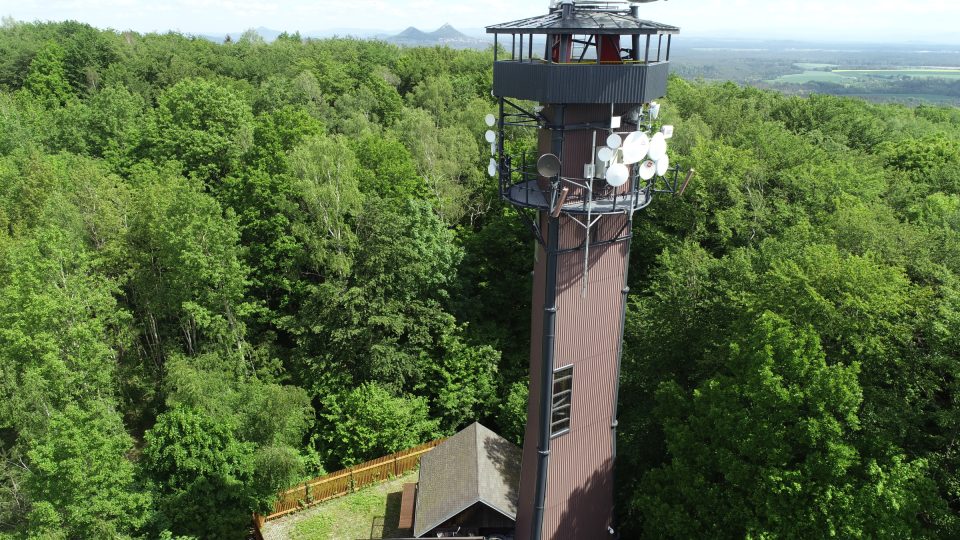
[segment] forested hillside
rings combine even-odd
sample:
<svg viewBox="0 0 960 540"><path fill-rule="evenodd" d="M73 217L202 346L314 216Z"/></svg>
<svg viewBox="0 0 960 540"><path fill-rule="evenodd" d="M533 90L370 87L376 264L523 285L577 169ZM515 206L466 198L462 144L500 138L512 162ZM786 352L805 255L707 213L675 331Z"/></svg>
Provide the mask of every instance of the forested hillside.
<svg viewBox="0 0 960 540"><path fill-rule="evenodd" d="M223 45L181 36L102 32L78 23L22 24L5 22L0 38L0 538L239 538L277 490L304 478L414 445L480 420L518 442L524 421L533 239L496 196L496 182L487 177L483 117L495 108L490 96L492 52L397 47L378 42L345 40L304 41L292 34L266 45L252 34ZM617 489L622 538L955 538L960 536L960 402L960 109L880 106L835 97L787 98L776 93L673 79L664 110L675 131L673 159L699 173L683 198L661 199L636 221L623 374Z"/></svg>

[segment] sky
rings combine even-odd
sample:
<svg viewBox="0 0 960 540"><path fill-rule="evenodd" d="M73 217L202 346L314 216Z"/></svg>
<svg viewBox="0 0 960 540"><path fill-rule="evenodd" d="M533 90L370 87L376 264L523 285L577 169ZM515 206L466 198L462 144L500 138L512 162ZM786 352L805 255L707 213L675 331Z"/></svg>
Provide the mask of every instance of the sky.
<svg viewBox="0 0 960 540"><path fill-rule="evenodd" d="M335 29L375 29L395 32L412 25L430 32L446 22L460 29L477 29L487 25L546 13L548 0L206 0L0 0L0 15L22 21L77 20L98 27L142 32L175 30L186 33L223 34L258 27L306 33ZM671 0L642 4L640 17L680 26L682 35L706 37L798 39L816 41L926 42L960 44L960 0L919 0L912 2L876 0Z"/></svg>

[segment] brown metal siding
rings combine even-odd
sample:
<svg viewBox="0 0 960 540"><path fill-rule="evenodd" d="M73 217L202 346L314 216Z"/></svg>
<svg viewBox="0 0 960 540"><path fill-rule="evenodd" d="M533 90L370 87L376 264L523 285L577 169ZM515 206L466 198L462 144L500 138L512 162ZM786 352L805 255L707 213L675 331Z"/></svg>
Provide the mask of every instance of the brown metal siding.
<svg viewBox="0 0 960 540"><path fill-rule="evenodd" d="M593 162L593 134L596 133L597 148L605 146L608 131L596 129L578 129L565 131L561 161L562 165L561 176L576 178L582 178L584 171L584 165ZM609 105L580 105L565 107L564 124L578 124L593 123L608 124L611 117L611 109ZM544 129L538 133L538 156L552 152L552 135L550 130ZM572 183L566 182L565 185L571 189L566 202L582 201L586 195L584 189ZM595 196L603 190L611 190L604 180L598 178L594 183ZM630 105L616 105L613 110L614 115L625 115L634 106ZM633 188L629 182L615 190L619 193L627 193ZM619 131L633 131L637 127L624 121ZM553 108L547 106L542 113L552 122L553 116ZM538 181L541 189L548 190L548 182L541 176ZM628 166L632 176L633 166Z"/></svg>
<svg viewBox="0 0 960 540"><path fill-rule="evenodd" d="M582 297L584 252L580 250L560 255L558 262L555 368L574 365L574 375L570 432L551 440L543 539L548 540L575 540L605 538L612 520L613 506L611 426L615 391L625 268L628 256L627 243L591 247L588 265L587 295ZM529 540L536 484L537 438L539 419L540 374L546 257L542 247L538 247L534 281L531 351L531 386L524 443L516 537L520 540ZM590 159L590 130L566 132L563 160L564 171L582 170L582 165ZM577 248L584 243L585 230L570 217L560 216L559 250ZM625 215L603 216L595 229L594 243L614 238L629 217ZM609 117L609 107L568 107L565 122L575 123ZM541 133L540 150L549 149L549 134ZM540 214L541 230L547 232L546 215Z"/></svg>
<svg viewBox="0 0 960 540"><path fill-rule="evenodd" d="M525 428L521 469L521 476L516 528L518 539L529 538L536 486L537 464L537 438L539 422L540 368L541 361L544 297L546 278L546 258L543 247L537 244L533 283L530 356L530 384L527 411L527 422ZM540 213L540 226L543 231L547 230L545 214Z"/></svg>
<svg viewBox="0 0 960 540"><path fill-rule="evenodd" d="M570 433L554 440L552 445L544 538L560 540L584 538L603 538L612 518L613 500L610 474L612 461L611 429L612 409L616 371L626 245L621 243L592 249L590 254L587 296L582 298L583 253L579 251L562 255L559 263L557 341L557 365L574 364L574 392ZM580 245L585 237L583 229L569 219L561 229L561 249ZM610 239L621 226L627 216L606 216L599 224L597 240Z"/></svg>

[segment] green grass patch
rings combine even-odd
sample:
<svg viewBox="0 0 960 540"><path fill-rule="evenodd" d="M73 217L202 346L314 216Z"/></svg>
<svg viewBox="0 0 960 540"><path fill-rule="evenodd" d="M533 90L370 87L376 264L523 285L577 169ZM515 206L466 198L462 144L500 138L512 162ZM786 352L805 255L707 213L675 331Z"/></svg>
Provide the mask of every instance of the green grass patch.
<svg viewBox="0 0 960 540"><path fill-rule="evenodd" d="M840 84L848 84L856 81L858 77L844 75L828 71L804 71L803 73L783 75L770 82L777 83L804 84L811 82L822 82Z"/></svg>
<svg viewBox="0 0 960 540"><path fill-rule="evenodd" d="M845 69L819 70L814 68L829 68L830 64L819 64L797 63L797 67L806 70L802 73L784 75L767 82L776 83L803 84L813 82L833 83L842 85L855 83L859 80L878 79L921 78L935 78L955 80L960 80L960 69L875 69L871 70L861 69Z"/></svg>
<svg viewBox="0 0 960 540"><path fill-rule="evenodd" d="M835 68L840 67L835 64L819 63L794 63L793 65L799 69L806 70L827 70L831 68Z"/></svg>
<svg viewBox="0 0 960 540"><path fill-rule="evenodd" d="M314 518L297 523L294 527L290 537L292 539L323 539L330 538L332 534L333 518L328 515L319 515Z"/></svg>
<svg viewBox="0 0 960 540"><path fill-rule="evenodd" d="M286 538L293 540L356 540L362 538L393 538L401 536L397 528L403 484L416 481L419 473L415 471L402 476L364 489L358 492L329 501L276 522L276 526L280 526L286 531ZM409 531L403 531L405 536Z"/></svg>
<svg viewBox="0 0 960 540"><path fill-rule="evenodd" d="M960 69L893 69L861 70L838 69L832 71L832 73L857 77L857 76L878 77L884 78L889 77L930 78L960 79Z"/></svg>

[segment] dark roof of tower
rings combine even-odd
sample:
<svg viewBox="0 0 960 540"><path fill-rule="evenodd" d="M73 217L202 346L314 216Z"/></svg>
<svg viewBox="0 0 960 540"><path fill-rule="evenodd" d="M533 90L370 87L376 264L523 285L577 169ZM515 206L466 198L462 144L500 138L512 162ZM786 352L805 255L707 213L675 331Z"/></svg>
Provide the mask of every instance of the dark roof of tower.
<svg viewBox="0 0 960 540"><path fill-rule="evenodd" d="M629 35L644 34L671 34L680 32L678 27L634 17L630 12L617 11L583 10L577 9L569 17L563 18L561 10L555 10L548 14L490 26L486 28L487 33L524 34L561 34L568 33Z"/></svg>
<svg viewBox="0 0 960 540"><path fill-rule="evenodd" d="M478 423L474 423L445 441L421 458L420 471L415 513L414 536L419 537L479 502L514 520L516 516L519 493L521 451L517 446Z"/></svg>

